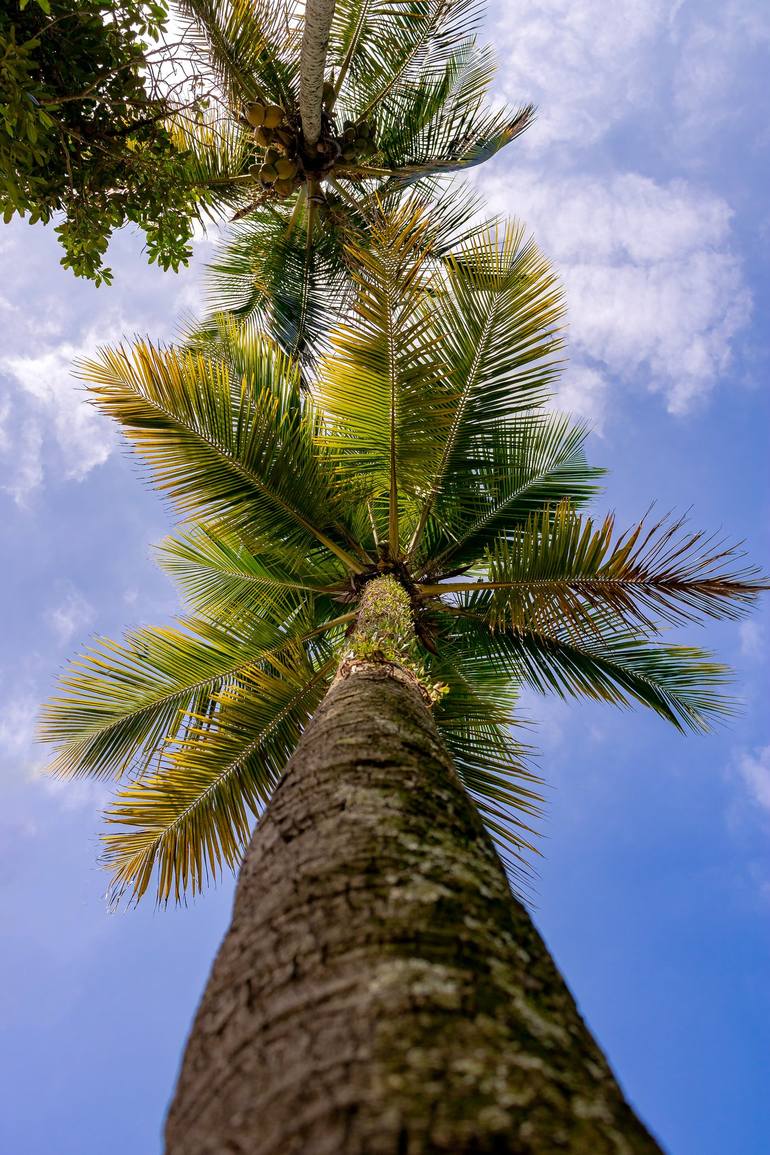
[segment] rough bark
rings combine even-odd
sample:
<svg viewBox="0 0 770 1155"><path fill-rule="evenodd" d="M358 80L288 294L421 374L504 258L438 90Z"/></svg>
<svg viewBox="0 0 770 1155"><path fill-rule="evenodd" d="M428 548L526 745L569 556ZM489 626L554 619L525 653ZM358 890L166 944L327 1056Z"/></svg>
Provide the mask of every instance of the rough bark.
<svg viewBox="0 0 770 1155"><path fill-rule="evenodd" d="M629 1107L523 906L514 899L491 841L458 778L415 681L381 662L354 661L333 686L298 746L248 849L237 890L233 917L195 1020L167 1124L167 1155L549 1155L651 1155L661 1151Z"/></svg>
<svg viewBox="0 0 770 1155"><path fill-rule="evenodd" d="M300 83L299 106L303 136L307 146L312 147L318 142L321 132L321 121L323 86L329 35L335 8L335 0L306 0L305 17L300 60Z"/></svg>

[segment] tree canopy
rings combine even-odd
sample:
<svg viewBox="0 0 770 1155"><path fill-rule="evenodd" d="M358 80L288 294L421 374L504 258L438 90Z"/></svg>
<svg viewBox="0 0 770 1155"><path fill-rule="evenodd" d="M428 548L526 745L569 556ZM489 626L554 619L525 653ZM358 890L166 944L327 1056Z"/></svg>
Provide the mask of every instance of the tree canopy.
<svg viewBox="0 0 770 1155"><path fill-rule="evenodd" d="M79 275L109 281L104 255L113 230L131 222L144 230L149 258L174 269L189 258L193 224L211 218L237 221L217 263L218 285L230 280L225 299L215 303L268 328L291 352L312 358L317 333L313 319L350 284L345 264L345 239L364 234L375 198L388 199L417 182L430 182L480 163L517 137L532 120L533 108L489 108L487 96L494 72L494 54L475 40L482 8L472 0L337 0L327 40L324 84L302 87L304 6L292 0L179 0L171 6L137 0L17 0L0 17L0 208L7 221L16 213L44 223L63 213L56 228L64 250L63 263ZM309 144L299 107L316 93L319 136Z"/></svg>
<svg viewBox="0 0 770 1155"><path fill-rule="evenodd" d="M161 562L179 581L192 613L175 627L139 630L120 642L103 640L72 665L44 714L43 735L59 746L58 773L124 779L107 817L106 856L117 888L140 897L155 878L160 901L202 888L222 867L238 864L254 814L263 808L300 733L346 654L361 592L375 575L390 573L409 593L418 641L408 659L434 703L436 720L470 793L511 866L524 864L538 807L537 783L523 744L511 736L518 687L650 708L680 729L702 730L731 706L723 692L728 671L700 649L672 643L662 635L672 625L741 614L764 587L736 549L669 521L641 522L618 536L611 518L598 523L581 511L596 492L599 473L584 457L585 430L544 408L560 365L560 292L546 261L516 225L475 234L443 256L440 222L409 197L395 211L373 217L366 245L348 249L357 296L311 377L271 338L230 321L206 348L137 345L105 350L82 370L97 405L116 420L187 527L162 546Z"/></svg>
<svg viewBox="0 0 770 1155"><path fill-rule="evenodd" d="M170 129L173 87L161 85L150 66L166 27L167 12L165 3L124 0L117 4L95 0L20 0L0 11L0 210L6 223L17 213L35 223L62 214L56 230L65 253L61 262L78 275L109 282L111 273L102 261L113 230L131 221L144 231L148 256L166 268L176 268L189 258L193 221L198 212L187 153ZM174 102L191 110L195 98Z"/></svg>

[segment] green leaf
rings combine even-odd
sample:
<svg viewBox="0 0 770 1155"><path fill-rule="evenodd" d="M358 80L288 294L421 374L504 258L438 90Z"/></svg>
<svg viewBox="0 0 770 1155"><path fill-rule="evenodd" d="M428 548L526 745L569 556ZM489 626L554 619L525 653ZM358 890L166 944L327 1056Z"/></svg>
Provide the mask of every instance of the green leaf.
<svg viewBox="0 0 770 1155"><path fill-rule="evenodd" d="M560 697L581 697L625 707L635 702L648 707L682 731L708 732L716 720L733 715L736 703L723 692L731 680L729 668L714 661L710 653L691 646L651 645L644 639L606 623L598 616L594 626L581 639L555 626L550 630L490 631L479 604L480 595L476 595L458 615L456 629L468 633L477 653L511 678L541 693L554 693Z"/></svg>
<svg viewBox="0 0 770 1155"><path fill-rule="evenodd" d="M737 619L746 612L764 587L756 568L741 563L742 550L696 532L685 532L683 520L663 520L649 527L644 520L614 540L614 516L608 515L600 525L577 514L564 502L533 517L519 531L497 539L486 555L487 578L468 588L491 590L486 616L492 629L523 629L533 622L548 625L553 622L580 634L604 621L616 623L620 628L642 630L648 635L658 633L664 625L698 622L704 619Z"/></svg>
<svg viewBox="0 0 770 1155"><path fill-rule="evenodd" d="M106 818L109 824L123 829L104 835L105 863L113 873L113 897L116 901L129 888L133 899L138 901L156 874L158 902L166 903L171 895L179 902L187 891L195 895L226 868L236 869L249 838L251 819L265 806L306 724L322 698L334 668L329 658L314 667L301 648L285 651L283 658L240 677L212 700L212 709L193 717L184 738L167 747L158 770L140 778L119 792Z"/></svg>
<svg viewBox="0 0 770 1155"><path fill-rule="evenodd" d="M311 412L300 407L298 369L269 341L244 335L234 357L214 361L193 350L162 349L138 341L132 351L103 349L99 361L81 363L80 370L101 410L116 420L151 469L155 485L170 498L177 510L187 518L227 516L229 526L259 535L272 534L301 549L313 550L320 544L355 572L361 567L335 540L331 520L334 509L332 480L322 472L320 457L314 453L314 424Z"/></svg>
<svg viewBox="0 0 770 1155"><path fill-rule="evenodd" d="M583 451L588 429L559 414L526 416L490 427L483 426L478 437L470 440L463 455L455 454L451 468L444 473L442 486L425 525L425 540L420 550L420 564L430 580L451 570L483 565L487 547L501 535L508 537L519 532L530 516L565 499L575 507L583 505L597 493L602 470L588 464Z"/></svg>

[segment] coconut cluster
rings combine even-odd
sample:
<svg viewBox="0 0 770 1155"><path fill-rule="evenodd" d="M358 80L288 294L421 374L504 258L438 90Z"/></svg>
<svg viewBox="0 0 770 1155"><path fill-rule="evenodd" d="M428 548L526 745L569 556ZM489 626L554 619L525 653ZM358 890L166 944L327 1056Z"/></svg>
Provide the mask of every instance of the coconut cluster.
<svg viewBox="0 0 770 1155"><path fill-rule="evenodd" d="M363 163L377 152L374 123L370 121L355 122L347 120L338 128L332 112L335 95L334 86L328 82L324 86L324 106L321 137L311 154L305 147L298 115L290 115L281 105L250 102L243 109L243 118L253 130L256 143L264 152L262 159L250 167L250 174L266 189L272 189L279 197L288 197L310 176L318 179L336 167L343 168Z"/></svg>
<svg viewBox="0 0 770 1155"><path fill-rule="evenodd" d="M250 172L263 186L271 186L279 196L288 197L302 182L304 177L299 156L297 131L286 116L283 108L279 105L250 102L244 110L245 118L254 131L256 143L265 150L262 162L251 166Z"/></svg>

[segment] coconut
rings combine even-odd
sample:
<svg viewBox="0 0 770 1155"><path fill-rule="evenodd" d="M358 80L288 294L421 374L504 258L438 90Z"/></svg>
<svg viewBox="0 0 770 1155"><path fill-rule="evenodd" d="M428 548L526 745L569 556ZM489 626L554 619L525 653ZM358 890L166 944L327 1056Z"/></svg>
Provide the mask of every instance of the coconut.
<svg viewBox="0 0 770 1155"><path fill-rule="evenodd" d="M276 192L282 197L287 197L291 195L295 188L295 182L290 179L278 179L274 186Z"/></svg>
<svg viewBox="0 0 770 1155"><path fill-rule="evenodd" d="M247 120L252 127L260 127L264 122L266 109L264 105L256 102L251 102L246 105L245 114Z"/></svg>
<svg viewBox="0 0 770 1155"><path fill-rule="evenodd" d="M284 111L282 107L277 105L268 105L265 111L264 121L265 127L272 129L278 128L284 119Z"/></svg>
<svg viewBox="0 0 770 1155"><path fill-rule="evenodd" d="M264 184L272 184L277 180L278 174L274 165L268 164L263 164L260 169L259 178Z"/></svg>
<svg viewBox="0 0 770 1155"><path fill-rule="evenodd" d="M255 132L255 136L258 144L266 149L273 141L273 133L264 127L258 127Z"/></svg>
<svg viewBox="0 0 770 1155"><path fill-rule="evenodd" d="M264 159L264 163L274 165L281 159L281 154L278 149L271 147L267 149Z"/></svg>
<svg viewBox="0 0 770 1155"><path fill-rule="evenodd" d="M298 167L296 162L287 158L282 158L274 162L279 178L283 180L292 178L296 175Z"/></svg>

